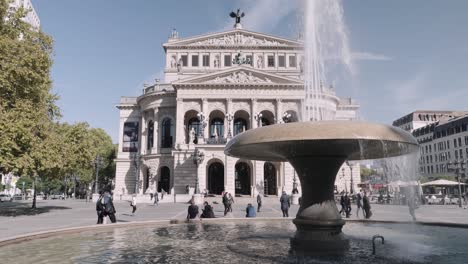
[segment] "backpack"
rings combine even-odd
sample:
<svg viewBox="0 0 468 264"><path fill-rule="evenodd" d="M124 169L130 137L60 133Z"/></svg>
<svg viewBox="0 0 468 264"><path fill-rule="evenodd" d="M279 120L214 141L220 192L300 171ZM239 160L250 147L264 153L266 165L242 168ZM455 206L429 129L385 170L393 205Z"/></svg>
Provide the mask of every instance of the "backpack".
<svg viewBox="0 0 468 264"><path fill-rule="evenodd" d="M112 203L110 201L110 197L103 197L101 200L101 206L103 210L104 213L109 214L114 213Z"/></svg>

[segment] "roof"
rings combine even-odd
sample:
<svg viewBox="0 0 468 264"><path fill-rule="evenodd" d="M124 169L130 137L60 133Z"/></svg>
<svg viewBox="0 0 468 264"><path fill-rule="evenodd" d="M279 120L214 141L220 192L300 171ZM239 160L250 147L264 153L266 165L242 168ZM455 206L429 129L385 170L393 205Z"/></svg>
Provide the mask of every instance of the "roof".
<svg viewBox="0 0 468 264"><path fill-rule="evenodd" d="M427 182L420 185L425 186L453 186L458 185L458 182L446 180L444 179L440 179L435 181ZM467 185L464 183L459 183L462 185Z"/></svg>

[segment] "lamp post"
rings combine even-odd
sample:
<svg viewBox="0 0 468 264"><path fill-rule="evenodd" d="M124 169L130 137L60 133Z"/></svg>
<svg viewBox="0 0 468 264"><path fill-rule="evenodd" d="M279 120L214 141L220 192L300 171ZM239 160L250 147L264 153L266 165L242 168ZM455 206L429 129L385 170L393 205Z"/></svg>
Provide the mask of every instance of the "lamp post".
<svg viewBox="0 0 468 264"><path fill-rule="evenodd" d="M25 185L25 181L23 179L22 184L22 200L25 200L25 194L24 189Z"/></svg>
<svg viewBox="0 0 468 264"><path fill-rule="evenodd" d="M257 122L257 127L261 127L261 120L263 116L263 114L261 113L256 113L254 116L254 117Z"/></svg>
<svg viewBox="0 0 468 264"><path fill-rule="evenodd" d="M135 153L133 157L133 160L135 168L135 186L134 193L137 194L139 189L139 171L140 161L140 157L139 153Z"/></svg>
<svg viewBox="0 0 468 264"><path fill-rule="evenodd" d="M204 153L198 150L200 149L196 148L192 156L192 159L194 163L196 166L197 171L196 176L195 190L195 194L200 194L199 186L198 169L199 164L203 162L204 158Z"/></svg>
<svg viewBox="0 0 468 264"><path fill-rule="evenodd" d="M353 194L354 192L353 176L352 172L353 168L351 163L348 161L346 161L347 166L350 168L350 193Z"/></svg>
<svg viewBox="0 0 468 264"><path fill-rule="evenodd" d="M228 130L227 137L230 138L232 137L231 130L231 121L233 120L234 116L230 113L229 112L226 116L226 120L228 121Z"/></svg>
<svg viewBox="0 0 468 264"><path fill-rule="evenodd" d="M99 168L101 167L102 163L102 158L98 155L96 155L94 162L96 175L95 184L95 194L99 193L98 192L98 178Z"/></svg>
<svg viewBox="0 0 468 264"><path fill-rule="evenodd" d="M462 201L461 188L460 177L461 173L465 171L466 169L465 165L466 165L465 161L461 160L462 161L455 160L454 162L450 161L447 164L447 170L452 171L454 172L457 178L458 184L459 204L460 209L462 206Z"/></svg>
<svg viewBox="0 0 468 264"><path fill-rule="evenodd" d="M284 123L288 123L292 122L292 116L289 112L285 112L282 117L282 119Z"/></svg>

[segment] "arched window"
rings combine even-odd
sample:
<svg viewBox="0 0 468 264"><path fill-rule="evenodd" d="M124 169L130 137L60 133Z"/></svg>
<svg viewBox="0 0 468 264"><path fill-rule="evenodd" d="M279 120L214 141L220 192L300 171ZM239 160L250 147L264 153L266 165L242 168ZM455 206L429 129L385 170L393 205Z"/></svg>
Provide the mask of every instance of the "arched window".
<svg viewBox="0 0 468 264"><path fill-rule="evenodd" d="M147 149L151 149L153 147L154 143L154 123L153 121L149 121L148 125L147 136L148 141L147 144Z"/></svg>
<svg viewBox="0 0 468 264"><path fill-rule="evenodd" d="M247 121L245 119L241 118L238 118L234 120L234 129L233 127L234 136L247 130Z"/></svg>
<svg viewBox="0 0 468 264"><path fill-rule="evenodd" d="M161 147L164 148L172 148L173 141L172 136L172 120L169 118L165 118L162 123L161 140Z"/></svg>
<svg viewBox="0 0 468 264"><path fill-rule="evenodd" d="M210 137L214 137L218 136L219 137L223 137L224 135L224 123L223 119L219 118L212 118L214 119L210 120Z"/></svg>

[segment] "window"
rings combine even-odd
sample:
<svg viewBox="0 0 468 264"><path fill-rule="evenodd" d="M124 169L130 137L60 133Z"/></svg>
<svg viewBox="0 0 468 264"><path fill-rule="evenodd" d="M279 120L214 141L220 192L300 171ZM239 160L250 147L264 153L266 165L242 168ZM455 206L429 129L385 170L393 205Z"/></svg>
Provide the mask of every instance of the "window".
<svg viewBox="0 0 468 264"><path fill-rule="evenodd" d="M172 120L169 118L167 118L163 120L162 124L161 143L161 147L164 148L172 148Z"/></svg>
<svg viewBox="0 0 468 264"><path fill-rule="evenodd" d="M148 126L148 130L147 139L148 137L147 148L148 150L152 148L154 143L154 125L153 121L149 121Z"/></svg>
<svg viewBox="0 0 468 264"><path fill-rule="evenodd" d="M284 55L280 55L279 57L278 55L278 66L281 67L286 67L285 62L285 57Z"/></svg>
<svg viewBox="0 0 468 264"><path fill-rule="evenodd" d="M462 145L461 141L462 143L461 138L462 137L459 137L458 140L458 146L461 147Z"/></svg>
<svg viewBox="0 0 468 264"><path fill-rule="evenodd" d="M224 136L224 123L223 119L219 118L215 118L211 120L210 121L210 137L214 137L223 138Z"/></svg>
<svg viewBox="0 0 468 264"><path fill-rule="evenodd" d="M455 148L457 148L457 143L456 139L453 139L454 147Z"/></svg>
<svg viewBox="0 0 468 264"><path fill-rule="evenodd" d="M253 66L253 56L251 55L247 55L246 58L249 63L250 66Z"/></svg>
<svg viewBox="0 0 468 264"><path fill-rule="evenodd" d="M460 159L463 159L463 153L462 149L459 149L459 153Z"/></svg>
<svg viewBox="0 0 468 264"><path fill-rule="evenodd" d="M203 61L203 66L205 67L209 67L210 65L210 56L208 55L203 55L202 59Z"/></svg>
<svg viewBox="0 0 468 264"><path fill-rule="evenodd" d="M465 136L464 138L465 142L465 146L467 146L468 144L468 136Z"/></svg>
<svg viewBox="0 0 468 264"><path fill-rule="evenodd" d="M182 65L183 66L185 67L188 66L188 55L181 55Z"/></svg>
<svg viewBox="0 0 468 264"><path fill-rule="evenodd" d="M267 63L268 67L275 67L275 60L273 55L269 55L267 58Z"/></svg>
<svg viewBox="0 0 468 264"><path fill-rule="evenodd" d="M199 56L197 55L192 55L192 67L198 67L199 65Z"/></svg>
<svg viewBox="0 0 468 264"><path fill-rule="evenodd" d="M247 130L247 121L241 118L238 118L234 120L234 125L233 129L234 131L234 136Z"/></svg>
<svg viewBox="0 0 468 264"><path fill-rule="evenodd" d="M455 160L459 159L458 158L458 151L455 150Z"/></svg>
<svg viewBox="0 0 468 264"><path fill-rule="evenodd" d="M231 56L232 55L225 55L224 58L224 66L226 67L230 67L232 65Z"/></svg>
<svg viewBox="0 0 468 264"><path fill-rule="evenodd" d="M290 56L289 57L289 67L297 67L297 65L296 56L294 55Z"/></svg>

